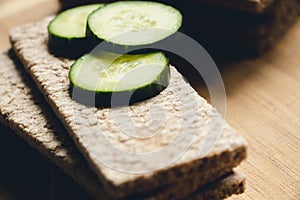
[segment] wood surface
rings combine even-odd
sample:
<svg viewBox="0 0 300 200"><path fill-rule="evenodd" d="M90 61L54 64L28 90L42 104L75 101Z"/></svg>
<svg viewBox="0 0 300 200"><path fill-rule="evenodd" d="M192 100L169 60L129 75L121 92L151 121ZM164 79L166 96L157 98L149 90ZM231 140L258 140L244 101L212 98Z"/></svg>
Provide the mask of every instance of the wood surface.
<svg viewBox="0 0 300 200"><path fill-rule="evenodd" d="M300 199L300 94L300 20L299 20L278 43L272 50L259 58L243 60L229 65L222 62L216 62L221 68L227 94L227 111L226 120L245 137L249 144L249 155L247 161L242 164L239 170L245 174L247 178L247 184L246 193L237 197L232 197L232 199ZM5 50L10 47L8 37L8 33L11 28L17 25L43 18L43 17L56 12L59 8L58 3L54 0L0 0L0 51ZM204 88L196 87L197 91L204 96L209 98ZM40 196L47 195L48 190L43 187L48 187L48 183L41 186L46 191ZM33 162L35 157L28 154L28 162ZM8 173L15 174L15 168L11 167L11 171L8 167ZM20 191L19 187L11 188L10 187L9 192L15 189L16 193ZM40 161L42 167L46 167L44 161ZM45 174L43 180L48 179L48 174ZM1 127L0 132L8 132ZM7 158L3 158L0 163L5 162ZM49 170L44 170L44 173L49 173Z"/></svg>
<svg viewBox="0 0 300 200"><path fill-rule="evenodd" d="M300 199L300 120L300 19L297 22L270 52L257 59L244 61L231 66L223 73L223 77L227 93L227 114L226 118L229 123L244 135L249 144L249 156L247 161L239 168L246 174L248 183L246 193L237 199Z"/></svg>

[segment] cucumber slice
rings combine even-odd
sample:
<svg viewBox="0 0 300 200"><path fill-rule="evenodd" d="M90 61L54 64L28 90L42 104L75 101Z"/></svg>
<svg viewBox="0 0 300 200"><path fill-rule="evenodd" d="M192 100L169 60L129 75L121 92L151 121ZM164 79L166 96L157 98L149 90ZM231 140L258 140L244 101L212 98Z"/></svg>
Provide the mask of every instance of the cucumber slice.
<svg viewBox="0 0 300 200"><path fill-rule="evenodd" d="M164 54L159 52L139 55L118 55L110 53L106 53L101 55L89 54L85 55L76 61L71 67L69 74L70 83L73 88L72 98L82 103L99 107L126 105L147 99L160 93L169 84L170 72L168 61Z"/></svg>
<svg viewBox="0 0 300 200"><path fill-rule="evenodd" d="M49 37L48 46L51 52L58 56L69 57L74 58L78 57L92 48L86 37L86 30L87 18L89 14L95 10L100 8L104 6L104 4L90 4L92 5L81 6L67 10L59 14L49 23L48 27L48 31Z"/></svg>
<svg viewBox="0 0 300 200"><path fill-rule="evenodd" d="M120 45L128 47L131 46L146 45L155 43L164 39L172 35L181 27L182 21L182 15L178 10L170 6L156 2L138 1L121 1L119 2L111 3L89 15L87 25L87 37L91 38L96 43L103 41L103 40L116 45Z"/></svg>

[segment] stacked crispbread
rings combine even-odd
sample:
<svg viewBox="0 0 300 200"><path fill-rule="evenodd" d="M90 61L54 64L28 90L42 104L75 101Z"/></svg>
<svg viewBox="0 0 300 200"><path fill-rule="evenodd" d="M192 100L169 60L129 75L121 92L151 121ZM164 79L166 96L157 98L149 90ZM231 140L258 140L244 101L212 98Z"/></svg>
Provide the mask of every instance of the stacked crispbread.
<svg viewBox="0 0 300 200"><path fill-rule="evenodd" d="M8 125L31 145L40 150L43 155L55 163L79 183L93 196L97 199L219 199L244 192L244 176L232 170L246 157L246 144L243 138L225 122L219 132L208 132L215 121L221 119L215 109L196 93L177 71L174 67L171 67L171 78L170 85L158 95L145 101L127 107L115 108L93 108L82 105L72 100L68 77L69 66L73 61L53 56L48 52L47 43L47 26L52 17L37 22L18 27L11 31L11 39L13 50L1 54L0 61L2 65L1 70L0 88L1 96L0 102L1 122ZM142 139L132 138L123 133L113 117L114 112L121 113L129 108L131 119L143 119L153 107L158 107L165 111L166 122L160 133L150 138ZM141 152L153 152L163 148L168 150L157 160L135 160L134 156L128 157L115 153L109 146L101 146L104 140L108 140L113 146L132 153ZM205 155L199 154L203 143L208 140L214 144ZM182 151L177 151L182 149L188 134L196 135L187 148ZM176 139L181 136L181 142L168 149L168 144ZM155 168L168 158L177 158L160 168ZM147 128L145 121L138 126L140 133ZM146 169L137 173L127 172L128 169L138 170ZM153 124L151 128L155 131L160 127ZM127 126L127 131L133 130L131 126ZM121 170L113 166L122 166ZM111 165L106 164L107 159ZM122 123L123 118L118 119ZM30 74L30 78L25 71Z"/></svg>
<svg viewBox="0 0 300 200"><path fill-rule="evenodd" d="M190 2L173 0L160 0L161 2L173 5L181 10L184 16L184 27L182 31L195 39L207 49L210 53L234 55L238 55L242 54L247 56L251 55L255 55L263 53L275 44L286 31L296 20L300 12L300 0L225 0L190 0ZM65 0L61 0L62 4L66 7L93 2L105 2L100 0L81 0L75 1ZM106 2L111 2L111 0Z"/></svg>
<svg viewBox="0 0 300 200"><path fill-rule="evenodd" d="M205 2L201 9L192 9L191 3L187 8L188 12L187 19L194 22L199 27L190 27L187 24L188 29L187 33L194 37L200 42L209 47L213 50L223 52L224 49L233 50L228 52L234 53L241 52L246 55L253 54L259 54L263 53L272 47L296 20L300 12L300 0L294 0L287 1L283 0L258 0L254 1L250 0L237 0L225 1L215 0L208 4L205 4L209 1L203 1ZM195 18L197 13L202 13L199 17Z"/></svg>

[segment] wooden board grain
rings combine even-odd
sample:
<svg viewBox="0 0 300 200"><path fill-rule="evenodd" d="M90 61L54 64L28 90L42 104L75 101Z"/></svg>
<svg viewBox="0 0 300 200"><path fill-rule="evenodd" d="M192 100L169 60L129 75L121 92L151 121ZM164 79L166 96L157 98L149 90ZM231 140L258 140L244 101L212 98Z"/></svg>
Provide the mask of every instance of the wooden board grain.
<svg viewBox="0 0 300 200"><path fill-rule="evenodd" d="M227 119L236 129L243 133L249 144L249 156L248 160L240 169L246 174L248 182L248 187L246 193L242 195L242 199L300 199L300 158L300 67L300 21L298 21L279 43L277 46L265 55L259 58L242 62L232 66L223 73L228 96Z"/></svg>
<svg viewBox="0 0 300 200"><path fill-rule="evenodd" d="M232 199L300 199L300 127L300 24L299 20L287 34L271 51L259 58L255 59L238 62L226 67L222 72L227 93L227 114L226 118L232 126L245 136L249 144L249 156L247 161L238 169L246 174L247 180L247 185L246 192L242 195L238 197L232 197ZM23 3L22 15L19 14L21 10L11 10L10 14L4 16L0 11L0 49L3 50L9 47L8 36L8 32L10 28L19 24L41 18L51 13L55 13L58 8L56 1L52 0L38 0L41 2L47 2L47 6L40 6L40 3L31 4L29 7ZM204 95L205 93L204 88L198 87L197 90ZM10 0L17 3L23 2L23 0ZM38 5L38 12L32 12L32 8L37 8ZM6 1L0 0L0 9L3 4L1 3ZM217 64L221 66L222 62Z"/></svg>

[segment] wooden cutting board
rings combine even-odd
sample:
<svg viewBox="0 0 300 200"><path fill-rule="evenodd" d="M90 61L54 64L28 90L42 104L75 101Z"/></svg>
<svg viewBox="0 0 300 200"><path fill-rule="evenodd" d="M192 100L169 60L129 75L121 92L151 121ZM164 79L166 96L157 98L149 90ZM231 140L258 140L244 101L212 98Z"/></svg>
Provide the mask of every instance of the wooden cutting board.
<svg viewBox="0 0 300 200"><path fill-rule="evenodd" d="M258 58L245 60L228 65L221 62L216 63L222 68L222 75L224 80L227 93L227 114L226 119L232 126L245 136L249 144L249 155L248 160L239 167L240 171L244 172L247 178L247 187L246 192L242 195L231 199L300 199L300 92L300 18L298 21L278 43L270 52ZM36 20L53 13L57 12L59 5L55 0L0 0L0 50L4 50L10 47L8 37L8 31L13 27L20 24ZM209 98L204 88L196 87L197 91L202 95Z"/></svg>

